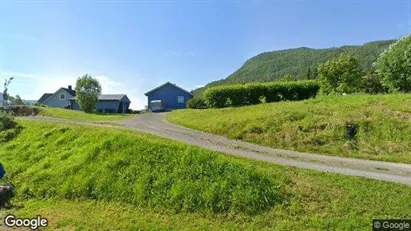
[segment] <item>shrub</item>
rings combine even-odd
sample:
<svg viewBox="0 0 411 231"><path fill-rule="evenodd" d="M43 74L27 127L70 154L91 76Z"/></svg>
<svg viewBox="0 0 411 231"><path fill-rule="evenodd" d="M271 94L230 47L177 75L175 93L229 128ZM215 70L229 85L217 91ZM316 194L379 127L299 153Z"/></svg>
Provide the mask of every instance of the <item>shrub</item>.
<svg viewBox="0 0 411 231"><path fill-rule="evenodd" d="M353 57L349 55L342 55L337 58L330 60L324 63L319 65L318 70L318 80L320 84L322 92L326 94L335 93L352 93L360 91L362 72L358 60Z"/></svg>
<svg viewBox="0 0 411 231"><path fill-rule="evenodd" d="M301 100L315 97L319 90L319 85L314 81L306 80L308 81L278 82L251 84L241 85L221 86L207 89L205 93L205 97L207 104L211 107L215 107L219 108L227 106L239 106L256 104L260 103L262 98L265 98L265 102L277 102L281 100Z"/></svg>
<svg viewBox="0 0 411 231"><path fill-rule="evenodd" d="M250 104L256 104L260 103L262 98L264 98L267 94L267 87L263 84L246 84L245 86L247 93L248 100L247 103Z"/></svg>
<svg viewBox="0 0 411 231"><path fill-rule="evenodd" d="M391 91L411 92L411 70L410 66L411 60L411 36L409 35L399 40L395 43L391 45L387 50L382 53L380 57L375 64L377 71L380 76L382 84L386 87Z"/></svg>
<svg viewBox="0 0 411 231"><path fill-rule="evenodd" d="M18 116L33 116L38 114L40 110L39 109L39 108L22 105L18 106L13 106L11 110L13 114L13 115Z"/></svg>
<svg viewBox="0 0 411 231"><path fill-rule="evenodd" d="M248 96L247 93L248 93L244 85L232 85L234 86L229 86L225 87L226 95L231 106L240 106L247 105L247 100Z"/></svg>
<svg viewBox="0 0 411 231"><path fill-rule="evenodd" d="M211 88L207 89L204 93L204 96L206 103L209 107L221 108L226 106L227 104L227 94L224 88L225 87L213 87L215 88Z"/></svg>
<svg viewBox="0 0 411 231"><path fill-rule="evenodd" d="M9 141L10 140L16 137L20 131L21 131L22 127L18 126L14 119L14 117L10 114L5 112L1 112L0 110L0 143Z"/></svg>
<svg viewBox="0 0 411 231"><path fill-rule="evenodd" d="M203 109L207 108L207 105L205 99L204 99L200 97L195 97L193 98L188 100L187 102L187 106L188 108L197 109Z"/></svg>
<svg viewBox="0 0 411 231"><path fill-rule="evenodd" d="M6 130L10 129L15 128L17 123L14 121L14 117L10 114L5 112L0 112L0 132L6 131Z"/></svg>
<svg viewBox="0 0 411 231"><path fill-rule="evenodd" d="M1 131L0 134L0 143L9 141L16 137L18 135L19 131L19 129L9 129L7 130Z"/></svg>
<svg viewBox="0 0 411 231"><path fill-rule="evenodd" d="M388 91L388 89L382 85L381 81L378 75L375 71L370 69L365 72L365 74L362 79L362 85L361 83L364 92L370 94L374 94L386 92Z"/></svg>
<svg viewBox="0 0 411 231"><path fill-rule="evenodd" d="M274 83L270 84L267 84L265 85L267 89L264 96L267 103L268 102L277 102L281 100L280 89L280 84L278 83Z"/></svg>

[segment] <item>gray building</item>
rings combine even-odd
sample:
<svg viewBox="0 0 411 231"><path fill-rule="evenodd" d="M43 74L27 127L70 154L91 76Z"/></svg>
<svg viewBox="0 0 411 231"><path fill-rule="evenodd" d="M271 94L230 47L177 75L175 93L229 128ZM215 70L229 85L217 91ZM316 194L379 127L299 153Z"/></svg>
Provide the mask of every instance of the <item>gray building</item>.
<svg viewBox="0 0 411 231"><path fill-rule="evenodd" d="M128 113L130 104L131 102L127 96L128 95L122 94L102 94L98 96L98 101L96 107L96 111L100 113ZM80 110L80 108L76 101L76 97L69 98L70 102L70 106L69 108L73 110Z"/></svg>
<svg viewBox="0 0 411 231"><path fill-rule="evenodd" d="M73 90L71 85L69 85L68 88L62 88L58 89L55 93L47 93L43 94L41 98L37 101L37 104L39 104L52 107L69 108L70 107L70 103L69 99L75 97L76 95L75 91Z"/></svg>

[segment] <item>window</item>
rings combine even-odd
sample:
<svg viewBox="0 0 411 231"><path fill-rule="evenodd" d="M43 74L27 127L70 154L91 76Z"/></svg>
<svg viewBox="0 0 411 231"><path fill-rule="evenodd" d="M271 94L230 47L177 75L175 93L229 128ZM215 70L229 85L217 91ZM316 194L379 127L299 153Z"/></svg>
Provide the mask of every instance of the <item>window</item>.
<svg viewBox="0 0 411 231"><path fill-rule="evenodd" d="M64 94L60 94L60 100L64 100L66 95Z"/></svg>
<svg viewBox="0 0 411 231"><path fill-rule="evenodd" d="M184 96L178 96L177 98L177 102L180 103L184 103Z"/></svg>

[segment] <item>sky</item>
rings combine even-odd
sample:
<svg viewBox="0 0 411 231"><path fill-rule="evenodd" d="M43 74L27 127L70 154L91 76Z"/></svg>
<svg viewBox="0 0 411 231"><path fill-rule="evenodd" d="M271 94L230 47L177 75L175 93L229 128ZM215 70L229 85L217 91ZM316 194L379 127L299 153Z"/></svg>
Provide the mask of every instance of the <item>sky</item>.
<svg viewBox="0 0 411 231"><path fill-rule="evenodd" d="M132 101L131 108L140 109L147 105L144 93L168 81L188 90L192 90L213 81L225 78L239 68L248 59L262 52L300 47L325 48L346 45L357 45L376 40L396 39L409 33L411 29L411 0L402 0L370 1L364 0L292 1L248 1L244 0L192 1L87 0L15 1L0 0L0 81L12 76L16 77L8 88L11 95L19 95L24 99L34 100L40 98L43 93L53 93L61 87L74 86L77 78L88 73L99 80L105 94L127 94Z"/></svg>

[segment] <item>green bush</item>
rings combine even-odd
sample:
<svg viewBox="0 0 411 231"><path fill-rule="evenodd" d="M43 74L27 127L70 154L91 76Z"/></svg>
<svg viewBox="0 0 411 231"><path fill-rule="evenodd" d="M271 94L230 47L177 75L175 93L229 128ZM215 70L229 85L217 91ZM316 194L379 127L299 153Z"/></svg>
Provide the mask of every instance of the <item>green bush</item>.
<svg viewBox="0 0 411 231"><path fill-rule="evenodd" d="M232 106L240 106L247 105L247 101L248 97L247 93L248 93L244 85L235 85L233 86L225 87L226 95L228 99L229 104Z"/></svg>
<svg viewBox="0 0 411 231"><path fill-rule="evenodd" d="M197 109L203 109L207 108L207 105L205 99L204 99L200 97L195 97L193 98L188 100L187 102L187 106L188 108Z"/></svg>
<svg viewBox="0 0 411 231"><path fill-rule="evenodd" d="M247 93L248 100L247 102L252 105L254 104L258 104L260 103L262 98L264 98L267 94L267 87L263 84L246 84L245 86Z"/></svg>
<svg viewBox="0 0 411 231"><path fill-rule="evenodd" d="M361 82L363 74L358 60L350 55L342 55L337 58L328 61L324 63L319 65L318 70L318 81L321 87L321 91L326 94L335 93L341 94L344 93L353 93L361 91Z"/></svg>
<svg viewBox="0 0 411 231"><path fill-rule="evenodd" d="M362 79L362 83L361 84L364 92L370 94L376 94L381 93L388 92L388 89L382 85L381 81L377 73L372 69L369 69L365 71L365 74Z"/></svg>
<svg viewBox="0 0 411 231"><path fill-rule="evenodd" d="M207 89L204 93L204 97L207 105L210 107L221 108L226 106L227 104L228 99L227 96L227 92L225 91L225 87L220 86L220 87L211 88Z"/></svg>
<svg viewBox="0 0 411 231"><path fill-rule="evenodd" d="M0 143L9 141L17 136L19 132L20 132L22 128L19 126L17 126L17 124L14 119L14 117L10 114L5 112L1 112L0 110Z"/></svg>
<svg viewBox="0 0 411 231"><path fill-rule="evenodd" d="M6 130L15 128L17 124L14 120L14 118L11 114L4 112L0 112L0 132L6 131Z"/></svg>
<svg viewBox="0 0 411 231"><path fill-rule="evenodd" d="M411 36L409 35L399 40L395 43L391 45L386 51L382 53L380 57L377 61L375 65L378 73L381 79L382 84L386 87L391 91L411 92L411 70L410 66L411 60Z"/></svg>
<svg viewBox="0 0 411 231"><path fill-rule="evenodd" d="M13 106L11 110L15 116L33 116L38 114L40 110L39 108L28 106L22 105L18 105L20 106Z"/></svg>
<svg viewBox="0 0 411 231"><path fill-rule="evenodd" d="M207 89L204 94L208 106L219 108L227 106L240 106L256 104L260 103L262 98L265 98L265 102L277 102L281 100L302 100L315 97L319 90L319 86L315 81L309 80L304 81L282 82L276 82L252 84L240 85L221 86Z"/></svg>
<svg viewBox="0 0 411 231"><path fill-rule="evenodd" d="M280 89L280 85L284 84L285 83L281 83L273 82L273 83L265 85L267 90L266 91L264 97L265 97L265 101L269 103L272 102L277 102L281 100Z"/></svg>

